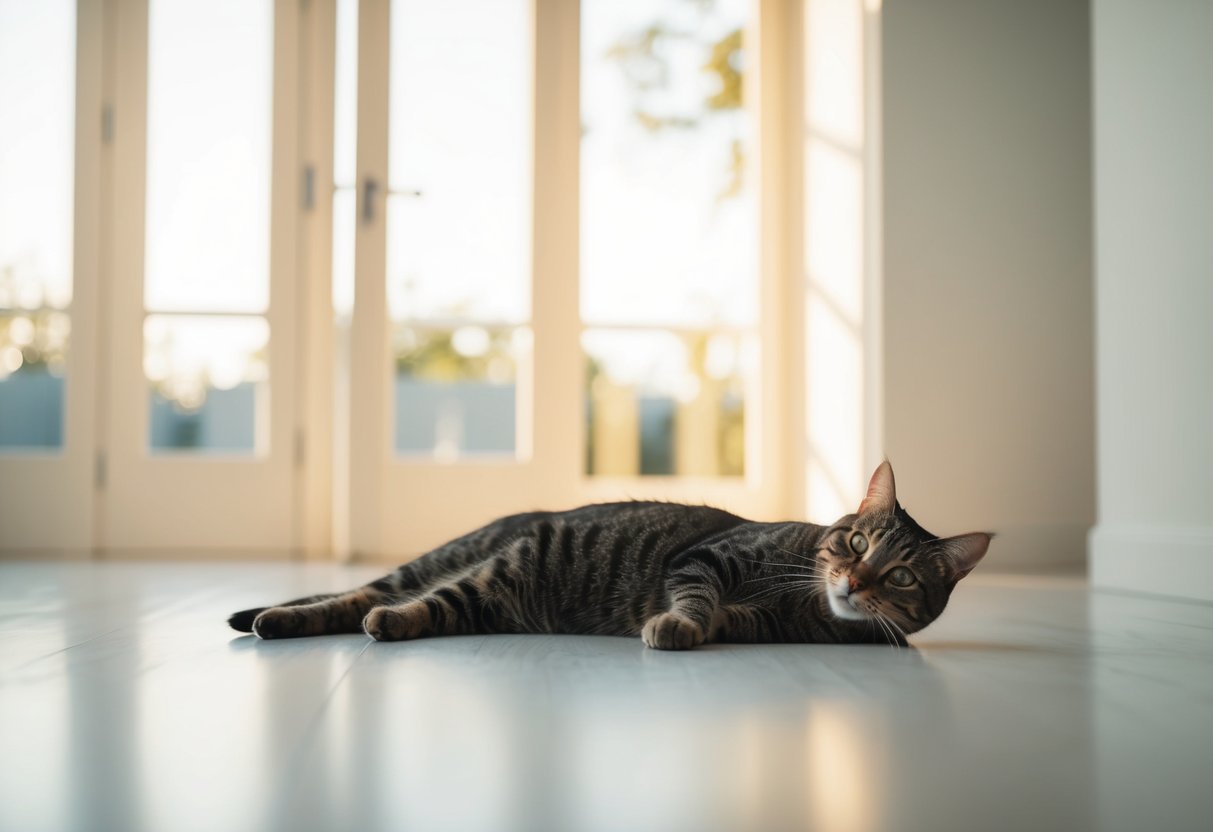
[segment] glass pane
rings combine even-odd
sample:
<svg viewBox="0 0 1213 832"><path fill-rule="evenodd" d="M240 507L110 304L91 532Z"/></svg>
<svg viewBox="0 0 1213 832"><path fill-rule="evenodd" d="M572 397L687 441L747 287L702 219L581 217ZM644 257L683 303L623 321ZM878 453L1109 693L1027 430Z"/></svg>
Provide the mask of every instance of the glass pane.
<svg viewBox="0 0 1213 832"><path fill-rule="evenodd" d="M63 445L64 373L71 323L65 311L71 302L73 269L75 82L76 17L74 0L51 0L35 3L18 0L0 0L0 449L56 449Z"/></svg>
<svg viewBox="0 0 1213 832"><path fill-rule="evenodd" d="M451 329L431 329L398 325L394 330L395 374L395 449L400 454L428 454L444 462L466 454L514 454L516 449L516 408L519 367L529 366L531 335L529 328L492 328L470 325Z"/></svg>
<svg viewBox="0 0 1213 832"><path fill-rule="evenodd" d="M595 475L740 475L744 473L746 389L756 374L756 346L751 336L701 331L674 332L654 330L586 330L581 338L587 361L587 473Z"/></svg>
<svg viewBox="0 0 1213 832"><path fill-rule="evenodd" d="M75 74L76 19L75 0L0 0L0 308L12 309L67 308L72 296L73 239Z"/></svg>
<svg viewBox="0 0 1213 832"><path fill-rule="evenodd" d="M200 311L265 312L269 299L269 257L273 30L273 0L208 0L204 2L150 1L149 35L145 304L152 311Z"/></svg>
<svg viewBox="0 0 1213 832"><path fill-rule="evenodd" d="M753 186L746 171L753 149L742 95L745 64L742 38L752 0L717 0L711 3L682 0L582 0L581 315L592 324L646 324L698 327L753 324L757 319L756 229Z"/></svg>
<svg viewBox="0 0 1213 832"><path fill-rule="evenodd" d="M336 8L334 114L334 160L333 175L335 184L340 187L351 187L355 185L356 169L358 54L358 23L359 5L358 0L337 0Z"/></svg>
<svg viewBox="0 0 1213 832"><path fill-rule="evenodd" d="M248 453L265 449L261 427L267 418L269 324L261 317L148 315L144 328L144 371L149 383L150 447L155 451L233 452Z"/></svg>
<svg viewBox="0 0 1213 832"><path fill-rule="evenodd" d="M358 25L359 0L338 0L336 8L335 59L334 142L333 174L335 187L333 201L332 300L335 316L339 321L348 322L353 314L356 221L357 95Z"/></svg>
<svg viewBox="0 0 1213 832"><path fill-rule="evenodd" d="M62 446L63 428L64 372L70 332L70 318L65 312L43 309L15 314L0 314L0 448L57 448Z"/></svg>
<svg viewBox="0 0 1213 832"><path fill-rule="evenodd" d="M392 4L390 80L390 187L397 193L388 202L388 298L393 320L460 317L520 323L530 318L531 153L532 89L531 0L395 0Z"/></svg>
<svg viewBox="0 0 1213 832"><path fill-rule="evenodd" d="M335 189L333 200L332 297L334 312L338 320L348 322L352 318L355 288L355 253L357 216L356 211L356 190L352 186Z"/></svg>

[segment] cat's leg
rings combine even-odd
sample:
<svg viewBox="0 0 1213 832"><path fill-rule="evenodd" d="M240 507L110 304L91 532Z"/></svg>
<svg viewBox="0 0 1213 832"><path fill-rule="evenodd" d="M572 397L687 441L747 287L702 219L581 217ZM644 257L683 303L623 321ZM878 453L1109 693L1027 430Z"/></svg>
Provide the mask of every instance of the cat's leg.
<svg viewBox="0 0 1213 832"><path fill-rule="evenodd" d="M777 643L787 641L774 612L766 607L747 604L726 604L718 607L711 626L709 640L713 642L758 643Z"/></svg>
<svg viewBox="0 0 1213 832"><path fill-rule="evenodd" d="M311 603L269 608L258 614L252 622L252 631L264 639L284 638L360 632L362 620L372 608L394 599L390 593L373 585L368 586Z"/></svg>
<svg viewBox="0 0 1213 832"><path fill-rule="evenodd" d="M260 607L243 610L232 614L228 620L228 624L234 629L241 632L249 633L253 632L253 623L256 617L272 607ZM304 597L276 605L276 607L290 607L316 603L338 597L342 593L324 593Z"/></svg>
<svg viewBox="0 0 1213 832"><path fill-rule="evenodd" d="M234 613L228 620L229 626L241 632L255 632L265 638L277 638L335 633L361 632L361 620L371 608L416 595L450 578L451 574L466 568L463 564L481 556L469 536L444 545L423 557L402 565L388 575L354 591L313 595L269 607L254 608Z"/></svg>
<svg viewBox="0 0 1213 832"><path fill-rule="evenodd" d="M398 641L432 636L503 632L511 630L506 624L504 597L507 593L505 573L512 569L506 557L497 557L411 600L400 603L378 606L370 610L361 624L366 633L378 641Z"/></svg>
<svg viewBox="0 0 1213 832"><path fill-rule="evenodd" d="M726 571L717 554L707 548L686 551L672 559L666 586L667 610L650 617L642 629L641 637L645 645L651 648L667 650L683 650L693 648L703 643L708 637L722 594L722 576Z"/></svg>
<svg viewBox="0 0 1213 832"><path fill-rule="evenodd" d="M351 593L334 593L309 596L269 607L252 608L235 613L228 618L229 626L241 632L254 632L255 620L272 609L276 615L266 617L264 624L274 621L283 624L284 630L296 629L285 625L293 618L280 610L309 606L353 597L357 602L357 592L370 591L382 594L371 606L377 606L420 595L483 562L506 543L519 537L530 523L545 515L541 513L529 513L505 517L438 547L421 557L399 567L387 576ZM334 632L351 632L355 629L334 630ZM340 620L342 627L345 620L343 616ZM319 633L293 633L298 635Z"/></svg>

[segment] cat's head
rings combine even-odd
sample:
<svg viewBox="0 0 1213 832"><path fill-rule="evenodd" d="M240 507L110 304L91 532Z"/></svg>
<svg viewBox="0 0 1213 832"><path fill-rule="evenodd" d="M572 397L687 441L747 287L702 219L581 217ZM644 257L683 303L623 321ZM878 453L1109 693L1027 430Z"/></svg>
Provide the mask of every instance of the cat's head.
<svg viewBox="0 0 1213 832"><path fill-rule="evenodd" d="M942 539L923 530L897 502L893 469L887 460L873 474L864 500L855 514L846 515L828 529L818 551L818 558L826 568L824 575L830 611L840 619L860 621L884 617L908 634L923 629L941 614L956 583L976 566L988 549L992 534L972 533Z"/></svg>

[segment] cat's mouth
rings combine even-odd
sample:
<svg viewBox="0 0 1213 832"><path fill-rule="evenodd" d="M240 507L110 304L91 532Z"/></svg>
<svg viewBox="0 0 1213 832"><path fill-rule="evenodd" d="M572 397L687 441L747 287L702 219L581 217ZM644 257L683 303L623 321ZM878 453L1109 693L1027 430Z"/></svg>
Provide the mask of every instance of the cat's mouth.
<svg viewBox="0 0 1213 832"><path fill-rule="evenodd" d="M831 612L840 619L856 621L865 620L869 617L856 604L856 596L851 593L847 577L843 576L829 582L826 595Z"/></svg>

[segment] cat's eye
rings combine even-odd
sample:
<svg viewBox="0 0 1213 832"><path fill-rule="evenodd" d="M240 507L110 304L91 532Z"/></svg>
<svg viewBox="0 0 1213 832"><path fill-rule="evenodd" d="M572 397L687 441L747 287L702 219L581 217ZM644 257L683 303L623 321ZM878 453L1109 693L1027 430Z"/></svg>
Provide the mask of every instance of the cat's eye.
<svg viewBox="0 0 1213 832"><path fill-rule="evenodd" d="M861 555L865 553L868 548L868 540L863 534L856 532L850 539L850 546L854 552Z"/></svg>
<svg viewBox="0 0 1213 832"><path fill-rule="evenodd" d="M894 586L903 588L911 586L915 583L917 579L912 571L905 567L897 567L889 572L886 580Z"/></svg>

